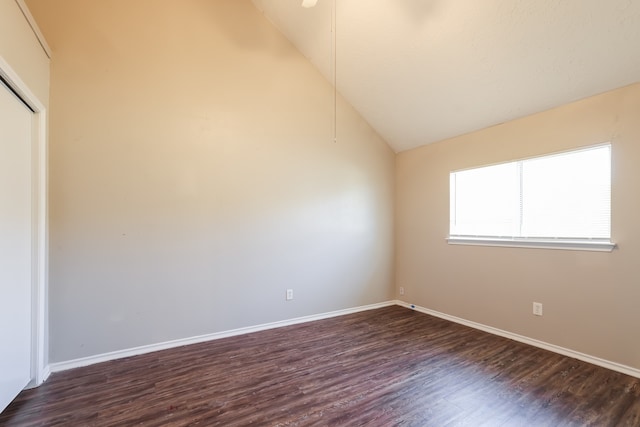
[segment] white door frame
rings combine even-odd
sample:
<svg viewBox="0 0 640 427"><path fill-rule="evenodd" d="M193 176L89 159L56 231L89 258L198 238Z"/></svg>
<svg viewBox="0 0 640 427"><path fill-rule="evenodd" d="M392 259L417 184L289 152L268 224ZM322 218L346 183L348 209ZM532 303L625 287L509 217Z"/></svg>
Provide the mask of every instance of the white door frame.
<svg viewBox="0 0 640 427"><path fill-rule="evenodd" d="M47 193L47 111L44 104L34 94L7 62L0 55L0 75L8 83L11 88L34 112L32 123L33 129L32 136L32 196L33 218L32 229L33 233L32 254L32 335L31 380L28 387L38 386L47 379L50 373L47 360L48 328L47 312L48 292L48 238Z"/></svg>

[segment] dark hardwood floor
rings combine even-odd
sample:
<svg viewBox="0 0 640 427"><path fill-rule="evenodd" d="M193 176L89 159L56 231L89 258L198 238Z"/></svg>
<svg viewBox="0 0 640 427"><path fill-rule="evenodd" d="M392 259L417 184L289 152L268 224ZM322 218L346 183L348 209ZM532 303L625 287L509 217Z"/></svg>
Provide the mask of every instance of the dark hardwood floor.
<svg viewBox="0 0 640 427"><path fill-rule="evenodd" d="M325 320L208 342L95 365L54 374L39 388L22 392L0 416L0 425L7 426L309 426L612 426L640 426L640 380L589 364L403 308L395 306Z"/></svg>

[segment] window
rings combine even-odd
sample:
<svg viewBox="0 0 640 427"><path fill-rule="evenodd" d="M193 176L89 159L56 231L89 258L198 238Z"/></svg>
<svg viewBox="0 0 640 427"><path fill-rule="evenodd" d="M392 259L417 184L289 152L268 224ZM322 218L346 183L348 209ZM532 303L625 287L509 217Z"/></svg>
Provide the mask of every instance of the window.
<svg viewBox="0 0 640 427"><path fill-rule="evenodd" d="M611 202L611 144L597 146L551 155L450 173L450 228L449 243L598 250L611 251L615 245L610 242Z"/></svg>

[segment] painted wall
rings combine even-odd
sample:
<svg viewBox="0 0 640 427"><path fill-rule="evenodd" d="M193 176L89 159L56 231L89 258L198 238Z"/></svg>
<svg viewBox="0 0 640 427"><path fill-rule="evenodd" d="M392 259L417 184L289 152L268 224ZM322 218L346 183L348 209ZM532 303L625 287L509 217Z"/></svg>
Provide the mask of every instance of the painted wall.
<svg viewBox="0 0 640 427"><path fill-rule="evenodd" d="M396 162L396 285L405 287L405 294L401 299L427 308L543 341L640 369L640 343L636 329L640 322L640 271L637 266L640 255L640 167L640 84L627 87L525 118L398 154ZM611 253L447 245L445 241L449 225L449 171L554 152L607 141L612 142L612 238L620 247ZM532 301L544 303L544 317L532 316Z"/></svg>
<svg viewBox="0 0 640 427"><path fill-rule="evenodd" d="M49 60L15 0L0 0L0 56L11 66L42 104L48 107L49 95Z"/></svg>
<svg viewBox="0 0 640 427"><path fill-rule="evenodd" d="M393 296L393 244L394 152L343 99L338 99L338 142L333 142L333 89L310 64L247 0L114 0L106 2L32 0L29 5L53 51L51 69L50 182L50 304L51 362L57 362L160 342L385 301ZM295 300L285 301L285 289L294 288Z"/></svg>

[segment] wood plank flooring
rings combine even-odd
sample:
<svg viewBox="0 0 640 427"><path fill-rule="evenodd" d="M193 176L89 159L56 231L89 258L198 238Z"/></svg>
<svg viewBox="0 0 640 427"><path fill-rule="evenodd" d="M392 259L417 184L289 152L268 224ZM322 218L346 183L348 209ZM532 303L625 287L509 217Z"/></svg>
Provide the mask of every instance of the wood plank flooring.
<svg viewBox="0 0 640 427"><path fill-rule="evenodd" d="M640 426L640 380L586 363L396 306L142 355L54 374L39 388L22 392L0 416L1 426L408 426Z"/></svg>

